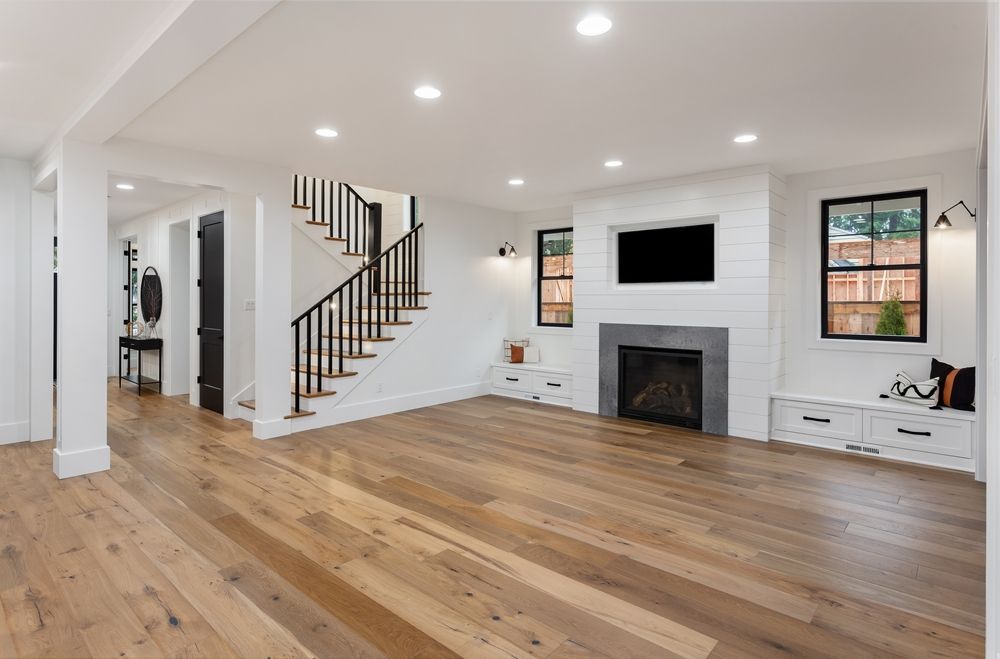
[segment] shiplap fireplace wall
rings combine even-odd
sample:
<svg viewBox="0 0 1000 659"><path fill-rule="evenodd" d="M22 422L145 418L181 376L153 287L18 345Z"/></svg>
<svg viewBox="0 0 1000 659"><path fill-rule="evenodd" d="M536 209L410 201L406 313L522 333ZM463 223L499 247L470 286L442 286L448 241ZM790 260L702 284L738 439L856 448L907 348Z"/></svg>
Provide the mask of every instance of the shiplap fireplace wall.
<svg viewBox="0 0 1000 659"><path fill-rule="evenodd" d="M729 360L728 431L731 435L766 441L770 426L770 393L782 388L784 375L784 339L785 183L765 166L705 174L596 192L573 203L575 288L573 341L574 409L598 413L599 356L598 331L600 323L612 323L729 328ZM712 284L618 285L615 234L621 230L693 223L717 222L716 281Z"/></svg>

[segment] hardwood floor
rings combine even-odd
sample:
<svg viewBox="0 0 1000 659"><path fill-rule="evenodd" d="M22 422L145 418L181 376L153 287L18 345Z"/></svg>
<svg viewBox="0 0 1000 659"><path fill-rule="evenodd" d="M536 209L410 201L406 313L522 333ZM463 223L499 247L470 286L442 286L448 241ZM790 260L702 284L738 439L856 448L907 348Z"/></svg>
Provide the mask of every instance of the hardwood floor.
<svg viewBox="0 0 1000 659"><path fill-rule="evenodd" d="M754 657L983 656L985 490L969 476L781 444L728 439L494 397L479 398L261 442L251 438L248 426L155 394L141 397L108 387L112 471L59 482L51 473L51 443L0 447L0 656L182 656L603 657Z"/></svg>

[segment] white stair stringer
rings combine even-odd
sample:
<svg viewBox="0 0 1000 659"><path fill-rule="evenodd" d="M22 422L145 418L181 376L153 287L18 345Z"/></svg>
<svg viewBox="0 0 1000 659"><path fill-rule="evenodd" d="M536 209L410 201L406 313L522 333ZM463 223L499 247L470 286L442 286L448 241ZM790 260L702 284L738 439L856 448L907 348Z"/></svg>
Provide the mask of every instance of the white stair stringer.
<svg viewBox="0 0 1000 659"><path fill-rule="evenodd" d="M389 329L388 335L395 337L393 341L375 342L365 342L363 351L376 353L378 357L367 359L345 360L345 370L357 371L357 376L336 378L325 378L323 382L324 389L337 391L335 395L312 398L300 398L301 409L315 414L291 419L292 432L296 432L334 425L371 416L367 413L359 413L355 408L362 406L368 407L369 403L357 404L343 404L349 394L376 371L394 352L403 348L409 338L415 334L427 320L430 310L400 312L400 318L411 321L411 325L383 326L383 334ZM292 386L294 389L294 371L292 377Z"/></svg>
<svg viewBox="0 0 1000 659"><path fill-rule="evenodd" d="M347 243L343 241L325 239L329 234L329 226L307 224L311 217L310 210L292 207L291 218L292 225L301 232L326 253L349 273L354 273L365 264L363 257L344 255Z"/></svg>

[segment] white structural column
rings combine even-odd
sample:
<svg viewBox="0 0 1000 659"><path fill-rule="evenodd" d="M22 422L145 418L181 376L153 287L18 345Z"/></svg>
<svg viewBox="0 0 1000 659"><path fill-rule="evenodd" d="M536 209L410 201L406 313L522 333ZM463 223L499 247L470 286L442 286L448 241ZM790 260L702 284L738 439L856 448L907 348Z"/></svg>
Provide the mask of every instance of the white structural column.
<svg viewBox="0 0 1000 659"><path fill-rule="evenodd" d="M60 479L105 470L110 467L110 454L107 442L107 323L108 303L107 280L108 227L107 214L107 170L100 147L67 140L62 143L58 172L57 223L59 270L57 345L57 439L52 469Z"/></svg>
<svg viewBox="0 0 1000 659"><path fill-rule="evenodd" d="M53 238L55 234L55 202L54 193L32 192L31 210L30 265L31 270L30 301L30 404L29 429L31 442L53 438L52 400L53 372Z"/></svg>
<svg viewBox="0 0 1000 659"><path fill-rule="evenodd" d="M256 407L253 433L257 439L266 439L290 434L290 421L284 418L290 411L290 352L293 348L291 338L291 224L288 217L291 203L290 176L268 177L265 189L258 191L256 224L255 319L255 389Z"/></svg>

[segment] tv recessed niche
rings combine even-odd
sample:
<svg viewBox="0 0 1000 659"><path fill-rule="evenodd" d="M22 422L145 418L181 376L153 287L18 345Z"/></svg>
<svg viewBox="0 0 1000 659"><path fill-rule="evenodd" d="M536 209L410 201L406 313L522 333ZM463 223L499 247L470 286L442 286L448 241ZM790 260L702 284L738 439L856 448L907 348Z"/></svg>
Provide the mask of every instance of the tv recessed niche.
<svg viewBox="0 0 1000 659"><path fill-rule="evenodd" d="M715 281L715 225L711 223L617 232L617 245L618 284L669 283L698 283Z"/></svg>

